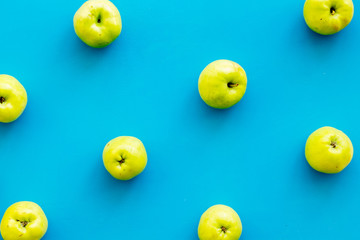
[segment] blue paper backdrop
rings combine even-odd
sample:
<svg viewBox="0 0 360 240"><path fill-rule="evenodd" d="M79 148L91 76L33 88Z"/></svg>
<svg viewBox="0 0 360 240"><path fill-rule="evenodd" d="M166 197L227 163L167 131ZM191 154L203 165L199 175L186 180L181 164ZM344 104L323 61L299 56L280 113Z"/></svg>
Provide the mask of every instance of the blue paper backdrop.
<svg viewBox="0 0 360 240"><path fill-rule="evenodd" d="M0 209L1 216L8 206L17 201L30 200L40 204L50 221L45 240L112 239L154 239L197 240L197 227L201 214L212 205L220 203L231 206L237 211L243 222L243 240L257 239L278 240L359 239L360 192L360 166L359 159L360 129L359 96L360 14L356 13L350 25L338 34L326 37L315 34L307 28L302 15L303 1L290 1L186 0L180 1L150 0L146 1L114 0L122 16L123 30L119 38L110 46L104 49L92 49L81 42L74 33L72 19L83 0L61 1L1 1L0 72L12 75L22 83L28 92L28 105L23 115L14 123L0 125ZM248 74L248 90L239 104L229 110L215 110L205 105L200 98L197 89L198 75L207 64L218 59L230 59L241 64ZM353 161L342 173L335 175L319 174L309 167L304 156L305 141L311 132L327 124L344 131L353 142L355 151ZM108 141L120 135L132 135L142 140L148 152L148 165L144 172L132 181L123 182L113 179L102 165L102 149ZM354 7L360 6L357 0Z"/></svg>

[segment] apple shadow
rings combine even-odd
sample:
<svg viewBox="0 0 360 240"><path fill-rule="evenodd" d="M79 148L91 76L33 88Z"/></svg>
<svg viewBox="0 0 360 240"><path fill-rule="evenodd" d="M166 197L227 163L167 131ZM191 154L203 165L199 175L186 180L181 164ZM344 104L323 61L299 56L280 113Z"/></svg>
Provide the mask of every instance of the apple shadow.
<svg viewBox="0 0 360 240"><path fill-rule="evenodd" d="M136 185L141 185L142 174L132 179L125 181L120 180L116 179L110 175L104 167L102 158L100 157L95 163L93 168L93 172L90 176L88 182L93 183L88 185L91 187L87 187L88 191L88 194L93 195L94 192L99 193L96 198L100 198L99 201L103 201L108 202L111 204L118 204L122 199L126 199L126 195L131 192L137 189Z"/></svg>
<svg viewBox="0 0 360 240"><path fill-rule="evenodd" d="M201 98L197 91L191 91L190 95L188 96L184 102L184 111L182 111L182 118L186 118L183 121L195 123L197 125L208 128L213 130L218 129L227 124L228 120L232 117L229 117L234 114L237 114L242 111L242 100L233 106L229 108L225 109L218 109L208 106Z"/></svg>
<svg viewBox="0 0 360 240"><path fill-rule="evenodd" d="M338 34L328 35L322 35L315 32L309 28L306 24L307 23L303 23L304 27L306 30L306 37L308 38L309 42L315 45L316 46L323 46L324 44L329 45L337 44L334 42L338 41L339 36Z"/></svg>
<svg viewBox="0 0 360 240"><path fill-rule="evenodd" d="M49 226L45 234L41 239L42 240L47 240L54 239L55 236L56 238L56 234L53 234L54 230L53 231L53 226ZM50 220L48 216L47 215L48 221L49 223L51 220L51 218ZM49 228L51 227L51 229L49 232Z"/></svg>
<svg viewBox="0 0 360 240"><path fill-rule="evenodd" d="M0 146L3 141L6 141L7 135L8 137L9 132L11 132L14 127L15 124L16 126L16 122L11 122L13 123L0 123L0 132L2 137L0 139Z"/></svg>
<svg viewBox="0 0 360 240"><path fill-rule="evenodd" d="M76 64L84 69L89 69L93 68L100 63L101 63L102 59L105 59L107 55L111 52L112 44L104 48L94 48L87 45L79 39L74 39L76 40L72 41L73 45L70 49L69 57L73 59L75 64Z"/></svg>
<svg viewBox="0 0 360 240"><path fill-rule="evenodd" d="M0 142L0 146L3 142L7 141L7 138L8 134L13 134L14 132L18 132L23 130L26 131L27 123L24 122L31 120L29 119L27 119L26 108L25 110L21 116L19 118L12 122L8 123L0 123L0 131L1 135Z"/></svg>
<svg viewBox="0 0 360 240"><path fill-rule="evenodd" d="M61 65L69 66L71 69L75 69L80 72L85 71L83 70L90 71L96 70L99 67L101 67L101 63L106 60L111 59L110 55L115 54L122 51L123 45L123 38L121 34L114 42L107 46L103 48L94 48L87 45L80 39L76 35L73 29L69 27L69 30L63 35L64 41L68 43L64 49L63 42L59 42L58 44L63 44L56 49L61 49L61 52L58 52L54 60L56 62L58 61L66 63Z"/></svg>
<svg viewBox="0 0 360 240"><path fill-rule="evenodd" d="M195 227L193 227L193 231L190 231L189 235L191 235L186 239L192 240L196 240L200 239L198 237L198 233L197 226Z"/></svg>
<svg viewBox="0 0 360 240"><path fill-rule="evenodd" d="M287 42L296 49L303 49L302 54L309 55L316 55L320 60L325 59L329 57L334 54L332 50L337 46L338 47L343 35L343 30L339 33L331 35L322 35L315 32L308 27L302 15L299 15L294 22L294 24L290 31L290 35L289 37L291 42Z"/></svg>
<svg viewBox="0 0 360 240"><path fill-rule="evenodd" d="M331 194L333 188L335 190L337 185L341 184L341 181L339 181L342 176L342 172L335 174L328 174L320 172L317 171L310 166L307 161L304 155L304 153L302 150L301 156L296 161L300 162L296 165L301 169L297 169L302 171L300 177L303 177L306 184L306 186L312 186L310 187L316 189L316 191L324 193L325 195L330 194Z"/></svg>

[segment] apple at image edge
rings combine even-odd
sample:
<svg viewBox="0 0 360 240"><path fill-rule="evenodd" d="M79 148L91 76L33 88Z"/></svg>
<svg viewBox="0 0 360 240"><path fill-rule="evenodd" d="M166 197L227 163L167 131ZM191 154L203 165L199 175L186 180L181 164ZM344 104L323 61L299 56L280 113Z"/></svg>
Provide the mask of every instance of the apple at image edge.
<svg viewBox="0 0 360 240"><path fill-rule="evenodd" d="M247 77L245 72L243 68L238 64L232 61L228 60L216 60L205 67L205 68L201 73L198 82L198 87L199 93L203 101L208 105L214 108L223 109L229 108L239 102L242 98L245 93L247 85Z"/></svg>
<svg viewBox="0 0 360 240"><path fill-rule="evenodd" d="M2 74L0 77L0 122L7 123L12 122L19 118L19 117L23 112L27 104L27 94L25 89L19 81L13 77L8 75Z"/></svg>
<svg viewBox="0 0 360 240"><path fill-rule="evenodd" d="M138 139L134 137L128 136L120 136L108 142L105 147L103 151L103 162L106 169L114 178L121 180L129 180L140 174L145 168L147 164L147 154L144 146L142 142Z"/></svg>
<svg viewBox="0 0 360 240"><path fill-rule="evenodd" d="M206 210L202 215L198 227L198 236L200 240L238 240L242 233L242 224L240 218L236 212L232 208L225 205L218 204L220 205L215 205Z"/></svg>
<svg viewBox="0 0 360 240"><path fill-rule="evenodd" d="M85 43L89 46L96 48L102 48L107 46L113 42L120 34L122 29L122 23L120 14L118 10L115 5L111 2L107 0L89 0L84 3L77 11L74 16L73 22L75 31L78 37Z"/></svg>
<svg viewBox="0 0 360 240"><path fill-rule="evenodd" d="M351 21L353 17L354 11L354 6L352 0L307 0L304 5L303 12L304 18L306 23L310 29L319 34L325 35L329 35L334 34L340 31L346 27Z"/></svg>
<svg viewBox="0 0 360 240"><path fill-rule="evenodd" d="M351 162L353 155L353 146L351 141L346 134L341 131L331 127L322 127L312 133L308 138L306 142L305 151L305 156L310 166L314 169L320 172L330 174L338 173L342 171Z"/></svg>
<svg viewBox="0 0 360 240"><path fill-rule="evenodd" d="M33 202L24 201L22 202L18 202L13 204L6 210L1 222L0 228L1 234L4 240L38 240L42 238L45 234L47 230L48 226L48 221L43 211L40 206Z"/></svg>

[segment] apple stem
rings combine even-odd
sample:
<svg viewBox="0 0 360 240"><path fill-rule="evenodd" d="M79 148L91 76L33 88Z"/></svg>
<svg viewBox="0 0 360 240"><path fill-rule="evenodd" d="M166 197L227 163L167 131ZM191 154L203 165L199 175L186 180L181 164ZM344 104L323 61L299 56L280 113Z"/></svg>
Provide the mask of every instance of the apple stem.
<svg viewBox="0 0 360 240"><path fill-rule="evenodd" d="M5 102L5 98L4 97L0 97L0 104L4 103Z"/></svg>
<svg viewBox="0 0 360 240"><path fill-rule="evenodd" d="M237 83L231 83L231 82L227 84L229 88L233 88L239 86L239 84Z"/></svg>
<svg viewBox="0 0 360 240"><path fill-rule="evenodd" d="M334 15L336 12L334 8L333 7L330 9L331 15Z"/></svg>
<svg viewBox="0 0 360 240"><path fill-rule="evenodd" d="M21 223L23 227L26 227L28 224L28 222L26 221L15 220Z"/></svg>

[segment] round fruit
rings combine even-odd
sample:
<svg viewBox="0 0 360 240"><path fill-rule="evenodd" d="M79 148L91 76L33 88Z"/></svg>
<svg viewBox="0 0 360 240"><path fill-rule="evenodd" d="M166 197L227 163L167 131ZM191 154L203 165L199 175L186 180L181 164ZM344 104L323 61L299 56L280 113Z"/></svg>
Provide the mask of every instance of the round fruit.
<svg viewBox="0 0 360 240"><path fill-rule="evenodd" d="M103 162L108 172L115 178L121 180L128 180L136 176L142 172L146 166L147 162L147 156L145 148L142 142L138 139L134 137L125 136L121 136L114 139L107 143L104 149L103 154Z"/></svg>
<svg viewBox="0 0 360 240"><path fill-rule="evenodd" d="M6 123L14 121L22 114L27 104L27 94L25 89L18 80L11 76L7 75L0 75L0 122Z"/></svg>
<svg viewBox="0 0 360 240"><path fill-rule="evenodd" d="M247 84L247 79L246 74L243 68L238 64L232 61L226 60L218 60L209 64L202 72L199 78L198 85L199 92L201 97L205 103L212 107L222 109L228 108L234 105L241 100L246 90Z"/></svg>
<svg viewBox="0 0 360 240"><path fill-rule="evenodd" d="M227 206L223 205L214 205L205 211L201 217L198 228L198 236L200 240L237 240L240 238L242 231L242 224L240 219L237 213L231 208Z"/></svg>
<svg viewBox="0 0 360 240"><path fill-rule="evenodd" d="M304 7L303 12L305 20L310 29L320 34L325 35L330 35L336 33L340 31L348 25L351 21L353 17L354 12L354 8L352 0L306 0Z"/></svg>
<svg viewBox="0 0 360 240"><path fill-rule="evenodd" d="M18 202L12 205L6 210L1 222L0 228L2 236L4 240L38 240L42 238L45 234L47 230L48 226L48 221L43 211L40 206L33 202L24 201L22 202Z"/></svg>
<svg viewBox="0 0 360 240"><path fill-rule="evenodd" d="M73 20L75 32L80 39L88 45L95 48L101 48L106 46L110 44L120 35L122 28L122 24L120 14L118 10L115 5L111 2L107 0L89 0L84 3L78 10L75 15Z"/></svg>
<svg viewBox="0 0 360 240"><path fill-rule="evenodd" d="M322 127L311 134L308 138L306 144L305 151L305 155L308 162L312 168L320 172L327 173L337 173L341 171L349 164L352 159L353 155L353 146L349 138L341 131L331 127Z"/></svg>

